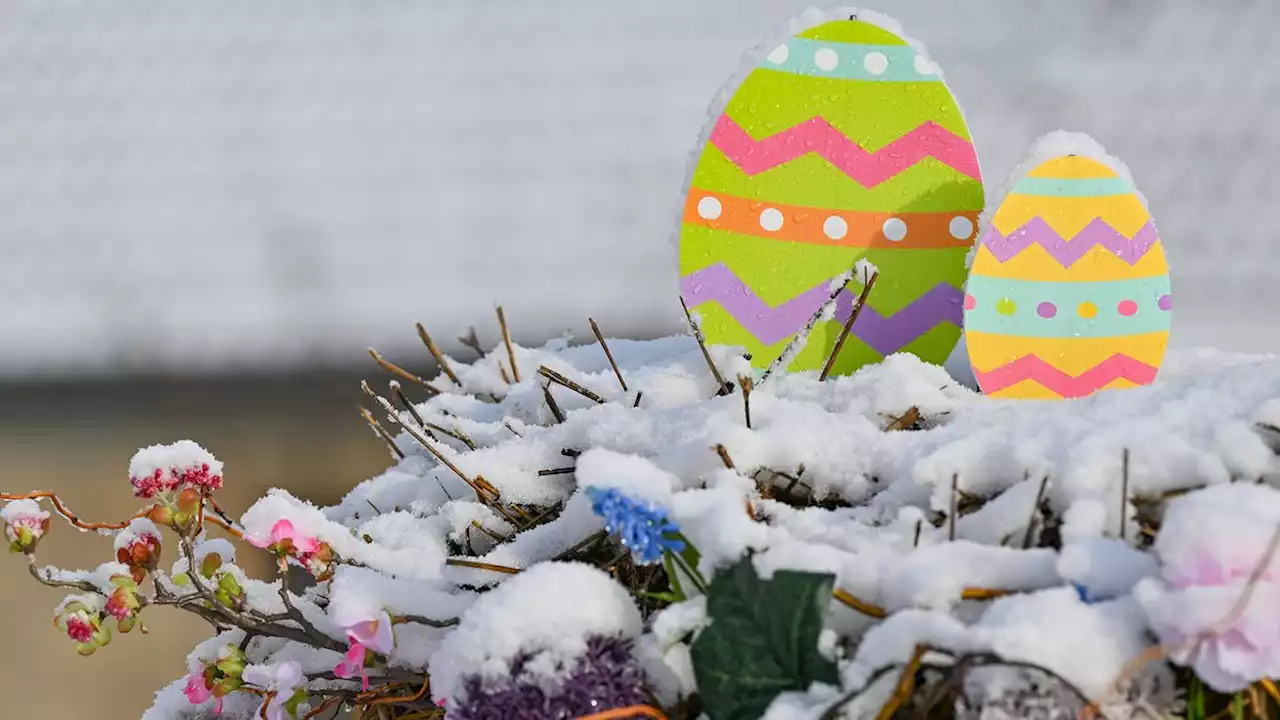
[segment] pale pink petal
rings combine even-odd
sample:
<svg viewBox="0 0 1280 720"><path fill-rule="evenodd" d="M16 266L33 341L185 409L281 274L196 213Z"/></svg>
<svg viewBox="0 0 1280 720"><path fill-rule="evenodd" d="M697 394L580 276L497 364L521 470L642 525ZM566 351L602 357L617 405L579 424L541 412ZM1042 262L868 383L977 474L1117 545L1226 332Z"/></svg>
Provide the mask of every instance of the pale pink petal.
<svg viewBox="0 0 1280 720"><path fill-rule="evenodd" d="M270 537L272 545L286 539L290 539L294 537L295 531L293 524L287 519L281 519L272 527Z"/></svg>
<svg viewBox="0 0 1280 720"><path fill-rule="evenodd" d="M389 654L394 648L394 639L393 626L389 614L384 611L381 615L380 619L376 622L376 631L374 637L369 642L365 643L368 647L378 653L385 655Z"/></svg>

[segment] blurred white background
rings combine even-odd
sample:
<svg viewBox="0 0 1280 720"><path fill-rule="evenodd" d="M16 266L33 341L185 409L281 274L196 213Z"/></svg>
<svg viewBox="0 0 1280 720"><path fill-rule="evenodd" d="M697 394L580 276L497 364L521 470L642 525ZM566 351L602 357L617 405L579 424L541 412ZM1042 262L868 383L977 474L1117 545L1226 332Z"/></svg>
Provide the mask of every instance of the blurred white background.
<svg viewBox="0 0 1280 720"><path fill-rule="evenodd" d="M492 304L505 302L518 338L533 341L572 328L583 334L590 313L612 334L652 335L680 329L670 232L686 164L710 101L744 52L809 4L787 0L610 1L410 0L6 0L0 13L0 367L11 376L164 371L223 371L364 362L363 347L418 352L411 322L421 319L444 340L479 322L493 342ZM1268 321L1280 289L1272 280L1280 260L1270 206L1280 192L1280 46L1269 38L1280 22L1280 4L1077 0L1067 3L888 1L878 5L929 46L969 116L988 186L997 186L1037 135L1059 127L1087 131L1130 165L1168 244L1177 298L1175 344L1215 344L1239 350L1280 350Z"/></svg>

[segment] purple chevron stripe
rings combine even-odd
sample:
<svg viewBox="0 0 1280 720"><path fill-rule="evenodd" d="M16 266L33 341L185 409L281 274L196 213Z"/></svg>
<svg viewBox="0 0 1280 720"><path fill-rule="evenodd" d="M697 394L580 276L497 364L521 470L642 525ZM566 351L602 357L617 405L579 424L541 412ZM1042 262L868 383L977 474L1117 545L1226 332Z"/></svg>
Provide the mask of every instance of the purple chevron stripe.
<svg viewBox="0 0 1280 720"><path fill-rule="evenodd" d="M821 307L830 295L828 284L823 283L775 307L768 306L726 264L718 263L681 278L682 294L691 309L706 303L717 302L749 332L766 345L772 345L798 332ZM891 316L882 315L869 305L860 313L852 328L852 334L884 356L896 352L941 322L961 326L963 291L949 284L940 283ZM842 323L850 316L856 295L845 289L836 300L836 320Z"/></svg>
<svg viewBox="0 0 1280 720"><path fill-rule="evenodd" d="M982 236L981 242L1002 264L1034 244L1039 244L1065 268L1069 268L1095 246L1103 246L1130 265L1136 264L1158 240L1157 232L1153 223L1149 221L1130 239L1125 237L1100 218L1095 218L1069 241L1065 240L1044 220L1038 216L1031 219L1007 236L1003 236L992 224Z"/></svg>

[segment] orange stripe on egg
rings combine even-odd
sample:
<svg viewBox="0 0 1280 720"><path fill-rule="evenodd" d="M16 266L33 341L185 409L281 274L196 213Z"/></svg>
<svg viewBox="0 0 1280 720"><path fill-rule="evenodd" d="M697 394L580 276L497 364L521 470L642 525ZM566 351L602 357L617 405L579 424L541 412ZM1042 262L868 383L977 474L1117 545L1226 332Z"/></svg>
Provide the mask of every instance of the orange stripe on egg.
<svg viewBox="0 0 1280 720"><path fill-rule="evenodd" d="M937 249L971 246L976 238L977 211L925 213L892 213L837 210L773 203L690 188L683 219L686 223L739 234L770 238L785 242L884 249Z"/></svg>

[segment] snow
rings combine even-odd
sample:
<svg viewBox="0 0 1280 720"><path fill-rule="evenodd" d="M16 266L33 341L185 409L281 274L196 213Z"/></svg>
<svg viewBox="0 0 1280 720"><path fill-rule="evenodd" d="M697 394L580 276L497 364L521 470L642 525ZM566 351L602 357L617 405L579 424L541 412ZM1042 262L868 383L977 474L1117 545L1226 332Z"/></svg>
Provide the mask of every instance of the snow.
<svg viewBox="0 0 1280 720"><path fill-rule="evenodd" d="M599 636L633 639L641 635L641 616L628 592L604 571L581 563L543 563L516 576L495 590L481 596L463 618L462 622L440 645L430 661L433 698L454 703L465 697L462 680L473 674L490 681L511 677L510 662L521 653L535 655L528 666L535 671L555 666L555 661L571 661L583 653L588 637ZM520 612L510 612L515 605Z"/></svg>
<svg viewBox="0 0 1280 720"><path fill-rule="evenodd" d="M131 459L129 467L129 477L134 478L144 478L152 476L157 472L180 474L178 471L190 468L198 469L207 465L210 476L219 476L223 475L223 464L209 452L191 440L181 440L171 444L157 444L140 449Z"/></svg>
<svg viewBox="0 0 1280 720"><path fill-rule="evenodd" d="M859 610L833 596L818 651L837 660L842 685L782 694L766 717L814 720L840 695L865 690L846 715L875 714L893 684L864 687L880 670L904 663L921 642L933 648L929 663L975 652L1046 668L1125 718L1160 685L1147 670L1114 686L1127 662L1159 640L1170 648L1170 661L1191 665L1214 687L1232 688L1277 670L1271 657L1210 633L1236 605L1280 520L1280 474L1265 438L1280 392L1280 358L1173 349L1155 384L1071 401L992 400L958 384L943 369L900 354L850 376L819 382L814 372L781 375L752 395L753 428L745 426L740 392L721 397L694 338L674 337L650 341L607 340L631 390L623 393L598 344L515 347L523 381L510 385L498 376L503 347L474 363L454 367L462 383L416 406L419 416L463 429L478 448L437 444L452 470L404 432L396 439L407 455L385 473L359 484L338 505L322 508L273 489L240 519L249 537L266 536L281 518L360 565L336 564L333 579L301 594L293 603L321 632L341 642L343 625L370 617L396 617L390 666L411 673L430 672L433 697L457 703L468 678L505 679L517 658L550 689L593 634L625 638L658 698L670 704L697 690L690 645L707 623L705 597L693 595L644 619L627 589L605 571L561 557L604 528L585 490L607 488L664 508L699 554L698 570L708 578L746 555L765 580L781 569L828 573ZM1278 557L1228 628L1262 649L1280 641L1268 610L1280 601ZM552 518L520 531L458 476L484 477L504 500L532 498ZM250 653L255 664L298 661L308 674L331 670L339 654L268 639ZM1032 671L985 666L968 676L974 695L1012 703ZM547 415L536 368L544 365L610 399L602 405L556 385L566 415L562 423ZM270 614L282 611L277 585L251 579L229 564L253 605ZM735 348L712 348L712 361L726 373L743 361ZM64 574L99 584L124 567L108 564L94 573ZM885 430L914 407L922 430ZM1038 503L1049 513L1061 546L1040 543L1048 528ZM200 538L196 554L223 548L225 541ZM493 391L487 403L462 394ZM1167 662L1149 669L1167 680ZM495 565L463 568L450 560ZM406 427L416 421L391 407ZM573 470L540 477L539 469Z"/></svg>

